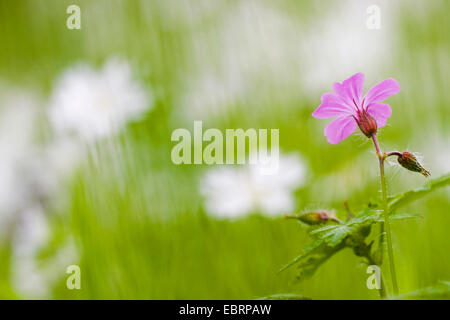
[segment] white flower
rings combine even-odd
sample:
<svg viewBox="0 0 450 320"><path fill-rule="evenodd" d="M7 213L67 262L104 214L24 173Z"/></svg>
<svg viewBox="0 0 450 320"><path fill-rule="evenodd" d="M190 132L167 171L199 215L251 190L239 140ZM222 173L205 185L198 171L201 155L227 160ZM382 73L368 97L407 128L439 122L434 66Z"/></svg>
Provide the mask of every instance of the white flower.
<svg viewBox="0 0 450 320"><path fill-rule="evenodd" d="M55 139L52 143L39 145L37 137L39 120L39 107L40 101L39 97L23 89L6 87L0 89L0 148L2 152L0 159L0 239L12 232L11 226L19 213L40 203L44 200L48 200L50 196L61 190L61 183L70 176L81 157L79 147L70 139Z"/></svg>
<svg viewBox="0 0 450 320"><path fill-rule="evenodd" d="M0 238L10 230L9 225L17 212L25 208L35 197L40 188L35 188L30 183L33 175L28 172L30 165L35 162L34 151L34 138L36 135L36 120L37 114L36 97L27 91L8 88L2 88L0 103L0 147L1 151L0 164Z"/></svg>
<svg viewBox="0 0 450 320"><path fill-rule="evenodd" d="M12 88L7 86L0 88L0 148L2 152L0 159L0 240L11 239L11 266L12 285L20 295L27 297L47 297L54 277L64 276L66 262L58 264L62 257L70 256L70 249L63 248L41 269L41 262L36 259L36 255L47 243L49 236L49 227L45 213L44 203L54 194L60 190L60 181L69 175L72 171L78 159L79 152L59 142L48 145L39 145L37 140L40 98L27 90ZM56 273L54 268L59 268Z"/></svg>
<svg viewBox="0 0 450 320"><path fill-rule="evenodd" d="M151 107L151 98L140 83L133 80L130 67L126 62L111 58L104 66L102 70L95 70L83 63L65 71L57 83L51 98L50 109L50 119L56 131L60 133L75 133L86 141L90 141L110 135L117 131L128 121L140 116L147 108Z"/></svg>
<svg viewBox="0 0 450 320"><path fill-rule="evenodd" d="M18 222L18 227L14 235L12 243L11 268L11 279L12 285L15 290L21 297L34 299L38 298L43 299L51 297L51 290L57 281L65 277L66 267L72 264L77 263L79 259L73 239L69 237L63 244L51 257L47 257L45 260L39 259L38 255L48 242L50 234L50 227L42 207L36 206L21 213Z"/></svg>
<svg viewBox="0 0 450 320"><path fill-rule="evenodd" d="M255 165L248 164L241 166L215 168L210 170L204 177L201 183L201 192L205 198L205 203L206 209L209 213L218 217L229 218L235 218L249 214L258 212L268 216L274 216L280 214L292 212L295 208L295 200L293 192L304 183L306 169L303 162L297 154L280 155L278 170L266 175L262 162Z"/></svg>

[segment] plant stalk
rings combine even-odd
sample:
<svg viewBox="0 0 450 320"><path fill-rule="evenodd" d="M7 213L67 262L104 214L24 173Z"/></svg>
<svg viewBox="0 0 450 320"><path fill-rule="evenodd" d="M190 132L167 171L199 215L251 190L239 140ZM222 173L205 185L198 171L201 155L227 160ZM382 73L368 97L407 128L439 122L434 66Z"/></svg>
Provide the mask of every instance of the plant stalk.
<svg viewBox="0 0 450 320"><path fill-rule="evenodd" d="M398 288L394 260L393 254L392 239L390 227L388 206L387 199L386 183L384 169L384 162L386 155L382 153L380 148L375 134L372 134L372 139L374 143L379 161L380 173L380 178L382 193L382 199L384 218L384 227L386 231L387 247L390 269L391 278L393 287L394 294L398 296Z"/></svg>

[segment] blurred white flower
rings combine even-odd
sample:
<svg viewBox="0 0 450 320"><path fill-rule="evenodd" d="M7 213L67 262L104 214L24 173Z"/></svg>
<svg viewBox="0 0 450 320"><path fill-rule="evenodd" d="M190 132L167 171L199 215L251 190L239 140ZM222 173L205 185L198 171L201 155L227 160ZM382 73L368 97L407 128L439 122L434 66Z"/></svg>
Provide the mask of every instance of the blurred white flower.
<svg viewBox="0 0 450 320"><path fill-rule="evenodd" d="M74 169L78 152L68 152L68 148L61 148L59 143L50 145L44 144L37 138L39 119L39 107L41 100L38 96L26 90L4 86L0 87L0 148L3 154L0 158L0 240L11 239L11 278L14 289L23 297L42 298L47 297L50 289L52 277L64 275L64 267L60 266L61 271L57 273L51 271L57 264L66 249L62 248L55 257L46 262L46 266L42 270L41 262L36 259L36 255L47 243L49 236L49 227L45 213L44 206L51 195L60 190L60 179L67 176Z"/></svg>
<svg viewBox="0 0 450 320"><path fill-rule="evenodd" d="M110 135L116 132L128 121L141 116L144 111L152 106L152 99L148 89L144 88L142 84L133 79L131 69L127 62L115 59L109 59L101 70L96 70L85 64L77 65L65 71L57 82L52 95L50 105L50 119L57 133L74 133L86 141L90 141Z"/></svg>
<svg viewBox="0 0 450 320"><path fill-rule="evenodd" d="M0 237L4 236L9 229L9 225L17 212L25 208L37 195L41 190L36 188L29 184L32 177L28 171L29 165L35 162L34 151L34 141L36 134L37 102L37 97L27 91L8 88L2 88L0 99L0 148L2 152L0 159Z"/></svg>
<svg viewBox="0 0 450 320"><path fill-rule="evenodd" d="M249 214L258 212L268 216L274 216L280 214L292 212L295 208L295 200L293 192L298 188L304 184L306 169L304 163L298 154L294 154L280 155L278 169L270 174L264 174L264 164L260 163L253 165L248 164L241 166L215 168L206 173L201 182L200 190L205 199L206 210L211 214L218 217L229 218L235 218Z"/></svg>
<svg viewBox="0 0 450 320"><path fill-rule="evenodd" d="M2 157L0 157L0 239L14 231L10 228L19 213L45 201L52 195L59 191L63 180L69 177L76 167L80 158L80 149L70 140L57 139L49 144L40 143L36 137L38 132L40 98L32 93L22 89L6 87L1 89L0 102L0 147L2 151Z"/></svg>
<svg viewBox="0 0 450 320"><path fill-rule="evenodd" d="M35 271L37 268L35 257L38 248L45 244L49 235L49 227L42 211L40 207L35 207L22 213L18 220L18 226L15 231L12 244L11 269L12 285L19 294L29 293L33 296L44 296L48 294L48 287L42 277Z"/></svg>
<svg viewBox="0 0 450 320"><path fill-rule="evenodd" d="M12 243L11 268L11 281L14 289L22 298L39 299L51 298L51 290L57 280L64 280L66 267L72 264L76 264L79 259L73 240L70 237L51 257L47 257L45 260L39 259L39 254L48 242L50 235L50 227L42 207L38 205L34 207L22 212L18 220L18 227L14 235Z"/></svg>

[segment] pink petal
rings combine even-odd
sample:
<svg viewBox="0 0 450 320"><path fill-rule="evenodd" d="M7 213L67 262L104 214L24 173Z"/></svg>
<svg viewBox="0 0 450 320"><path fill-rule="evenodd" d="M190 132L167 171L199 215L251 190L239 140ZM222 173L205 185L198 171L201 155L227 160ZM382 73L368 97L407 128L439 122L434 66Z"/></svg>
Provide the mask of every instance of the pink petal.
<svg viewBox="0 0 450 320"><path fill-rule="evenodd" d="M388 104L378 103L371 103L366 109L369 114L376 120L378 128L381 128L385 126L388 118L391 116L392 112L391 108Z"/></svg>
<svg viewBox="0 0 450 320"><path fill-rule="evenodd" d="M338 116L350 115L355 113L353 109L348 106L343 102L341 98L334 94L330 93L325 93L321 98L322 104L312 113L313 117L318 118L328 118Z"/></svg>
<svg viewBox="0 0 450 320"><path fill-rule="evenodd" d="M361 100L363 87L364 83L364 74L358 73L345 80L341 83L334 83L333 88L337 95L348 105L352 108L356 109L355 102L359 104Z"/></svg>
<svg viewBox="0 0 450 320"><path fill-rule="evenodd" d="M365 96L365 105L368 105L374 102L380 102L385 100L390 96L399 92L400 91L400 87L398 83L395 79L391 78L384 80L374 86L369 90Z"/></svg>
<svg viewBox="0 0 450 320"><path fill-rule="evenodd" d="M347 95L351 98L352 102L353 100L358 103L361 101L363 88L364 84L364 74L362 73L356 73L356 74L346 80L343 81L343 85L346 89L347 91Z"/></svg>
<svg viewBox="0 0 450 320"><path fill-rule="evenodd" d="M351 97L349 96L347 88L342 84L338 82L335 82L333 85L333 89L334 91L341 99L346 105L356 110L356 107L355 107Z"/></svg>
<svg viewBox="0 0 450 320"><path fill-rule="evenodd" d="M327 138L328 142L332 144L336 144L348 137L356 128L357 124L355 120L352 116L343 116L345 117L340 117L334 120L328 124L325 128L324 133Z"/></svg>

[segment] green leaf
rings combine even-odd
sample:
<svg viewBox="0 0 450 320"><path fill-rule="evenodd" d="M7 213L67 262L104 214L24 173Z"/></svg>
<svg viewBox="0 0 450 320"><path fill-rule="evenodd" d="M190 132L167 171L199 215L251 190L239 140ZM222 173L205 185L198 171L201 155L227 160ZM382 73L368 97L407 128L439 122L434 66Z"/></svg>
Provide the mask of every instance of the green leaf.
<svg viewBox="0 0 450 320"><path fill-rule="evenodd" d="M281 268L278 272L279 273L280 273L293 265L299 262L313 252L313 251L323 243L324 242L320 239L311 243L303 248L301 253L289 263Z"/></svg>
<svg viewBox="0 0 450 320"><path fill-rule="evenodd" d="M327 232L321 237L329 246L333 247L337 245L343 241L353 230L353 229L346 225L342 225Z"/></svg>
<svg viewBox="0 0 450 320"><path fill-rule="evenodd" d="M450 281L441 281L440 283L434 286L429 287L410 292L393 297L389 298L393 300L410 299L446 299L450 299Z"/></svg>
<svg viewBox="0 0 450 320"><path fill-rule="evenodd" d="M298 264L298 268L300 271L300 278L312 276L318 268L321 265L330 258L336 253L345 247L345 244L341 242L339 245L334 246L330 246L321 239L317 239L304 248L303 247L302 253L298 256L291 262L283 267L277 272L279 273L294 265L294 264Z"/></svg>
<svg viewBox="0 0 450 320"><path fill-rule="evenodd" d="M401 220L413 218L423 218L423 216L419 214L415 213L396 213L398 214L393 214L390 216L390 220ZM377 221L382 222L384 222L384 220L381 216Z"/></svg>
<svg viewBox="0 0 450 320"><path fill-rule="evenodd" d="M381 216L382 212L383 211L378 211L372 210L371 209L370 214L365 214L357 217L346 223L349 225L365 225L370 224L374 222Z"/></svg>
<svg viewBox="0 0 450 320"><path fill-rule="evenodd" d="M370 233L371 226L381 220L382 211L368 208L361 212L353 219L345 223L320 227L313 230L309 234L317 239L303 249L299 256L278 271L281 272L294 265L297 264L301 273L301 277L308 277L314 274L317 269L337 252L346 247L350 247L354 250L359 250L361 256L363 256L365 251L360 251L371 247L363 242ZM392 216L395 219L404 219L419 216L414 214L405 213ZM351 241L346 241L347 238Z"/></svg>
<svg viewBox="0 0 450 320"><path fill-rule="evenodd" d="M300 273L298 279L300 280L311 277L315 273L318 268L335 254L345 247L345 243L343 241L338 245L332 247L323 242L320 246L315 249L304 259L299 262L298 267Z"/></svg>
<svg viewBox="0 0 450 320"><path fill-rule="evenodd" d="M379 221L381 213L378 211L369 209L362 212L355 218L343 224L322 227L314 230L309 233L312 235L318 237L318 239L322 239L327 244L332 247L337 245L341 243L346 237L352 235L361 230L361 228L369 226L374 223Z"/></svg>
<svg viewBox="0 0 450 320"><path fill-rule="evenodd" d="M340 226L341 225L328 225L330 226L326 226L315 229L310 232L311 235L315 235L326 231L332 230Z"/></svg>
<svg viewBox="0 0 450 320"><path fill-rule="evenodd" d="M404 193L391 197L389 203L389 207L391 212L392 212L399 208L425 196L430 193L440 188L445 186L450 185L450 173L442 176L438 178L430 180L421 187L413 190L408 191Z"/></svg>
<svg viewBox="0 0 450 320"><path fill-rule="evenodd" d="M280 294L275 294L254 299L256 300L311 300L310 298L302 296L303 295L297 294L287 293L284 293Z"/></svg>

